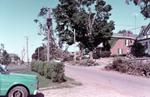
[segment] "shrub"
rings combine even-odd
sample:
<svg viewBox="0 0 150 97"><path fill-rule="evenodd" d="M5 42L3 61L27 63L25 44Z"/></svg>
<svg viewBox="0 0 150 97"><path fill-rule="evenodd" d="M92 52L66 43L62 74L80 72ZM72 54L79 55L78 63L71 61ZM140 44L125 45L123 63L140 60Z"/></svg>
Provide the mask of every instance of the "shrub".
<svg viewBox="0 0 150 97"><path fill-rule="evenodd" d="M87 54L85 55L84 56L83 54L82 59L89 59L91 57Z"/></svg>
<svg viewBox="0 0 150 97"><path fill-rule="evenodd" d="M44 62L40 61L37 63L38 68L37 66L38 70L38 72L40 75L44 75Z"/></svg>
<svg viewBox="0 0 150 97"><path fill-rule="evenodd" d="M31 70L34 71L35 71L35 61L32 61L31 64Z"/></svg>
<svg viewBox="0 0 150 97"><path fill-rule="evenodd" d="M47 70L49 69L47 69L48 67L48 63L46 61L44 64L44 75L47 79L48 77L47 71L48 72Z"/></svg>
<svg viewBox="0 0 150 97"><path fill-rule="evenodd" d="M31 64L31 70L37 72L38 72L38 61L32 61Z"/></svg>
<svg viewBox="0 0 150 97"><path fill-rule="evenodd" d="M111 54L111 52L109 51L101 51L100 56L101 57L109 57Z"/></svg>
<svg viewBox="0 0 150 97"><path fill-rule="evenodd" d="M49 65L50 65L50 68L47 69L51 69L47 71L49 71L48 74L50 74L51 78L53 82L61 82L65 81L64 70L64 64L62 62L58 62L54 60L52 61L51 61Z"/></svg>
<svg viewBox="0 0 150 97"><path fill-rule="evenodd" d="M100 57L100 53L93 53L93 59L99 59Z"/></svg>
<svg viewBox="0 0 150 97"><path fill-rule="evenodd" d="M128 59L124 60L126 59L120 60L122 59L116 59L118 60L114 60L113 63L105 67L106 70L112 70L117 71L123 73L125 73L133 75L143 76L150 77L150 63L146 63L136 60L138 59L132 60L126 60Z"/></svg>
<svg viewBox="0 0 150 97"><path fill-rule="evenodd" d="M88 59L85 59L81 61L80 64L80 65L85 66L95 66L99 65L99 64L93 61Z"/></svg>
<svg viewBox="0 0 150 97"><path fill-rule="evenodd" d="M74 57L74 55L70 55L70 56L64 58L63 60L64 62L67 61L73 61Z"/></svg>
<svg viewBox="0 0 150 97"><path fill-rule="evenodd" d="M40 61L36 61L32 62L31 66L31 70L37 72L41 75L43 76L43 75L47 78L52 80L54 82L64 82L65 81L64 68L64 64L61 62L59 62L54 60L50 62L49 63Z"/></svg>
<svg viewBox="0 0 150 97"><path fill-rule="evenodd" d="M53 71L52 66L50 63L47 63L44 70L45 72L45 77L49 79L53 78L51 76L51 75Z"/></svg>

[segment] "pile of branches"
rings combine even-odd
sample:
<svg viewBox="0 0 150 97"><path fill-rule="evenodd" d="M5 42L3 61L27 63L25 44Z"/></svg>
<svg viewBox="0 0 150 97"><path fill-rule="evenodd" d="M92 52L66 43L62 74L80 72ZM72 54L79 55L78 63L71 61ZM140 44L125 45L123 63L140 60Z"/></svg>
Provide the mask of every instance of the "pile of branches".
<svg viewBox="0 0 150 97"><path fill-rule="evenodd" d="M111 70L116 71L123 73L124 73L132 75L143 76L150 78L150 62L143 62L140 60L141 61L134 59L135 60L123 59L117 59L113 61L114 62L104 68L107 70Z"/></svg>
<svg viewBox="0 0 150 97"><path fill-rule="evenodd" d="M81 66L96 66L100 65L93 60L85 59L83 60L81 60L80 63Z"/></svg>

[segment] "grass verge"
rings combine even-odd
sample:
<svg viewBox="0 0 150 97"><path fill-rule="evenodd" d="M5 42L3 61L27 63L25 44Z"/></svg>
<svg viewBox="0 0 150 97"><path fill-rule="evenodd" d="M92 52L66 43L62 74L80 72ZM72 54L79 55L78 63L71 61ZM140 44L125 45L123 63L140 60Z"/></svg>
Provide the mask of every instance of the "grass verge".
<svg viewBox="0 0 150 97"><path fill-rule="evenodd" d="M17 70L13 72L17 73L28 74L37 75L39 80L39 88L43 90L44 89L50 89L65 88L72 88L73 87L82 85L82 84L78 82L71 78L66 77L64 78L68 81L61 83L55 83L51 81L51 80L46 78L43 76L42 76L39 74L30 70Z"/></svg>

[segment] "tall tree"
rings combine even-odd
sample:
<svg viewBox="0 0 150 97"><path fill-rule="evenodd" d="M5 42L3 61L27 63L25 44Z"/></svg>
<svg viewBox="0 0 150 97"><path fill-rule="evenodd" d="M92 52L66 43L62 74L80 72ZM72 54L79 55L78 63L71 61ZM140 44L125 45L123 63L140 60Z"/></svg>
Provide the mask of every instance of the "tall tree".
<svg viewBox="0 0 150 97"><path fill-rule="evenodd" d="M108 6L104 0L59 0L59 3L55 9L53 10L57 25L56 24L56 29L58 32L60 39L60 41L66 42L67 44L71 45L76 41L81 43L82 44L83 44L84 49L89 49L87 50L93 51L95 47L96 47L102 42L106 44L108 43L107 41L109 40L112 35L113 32L112 31L114 28L114 22L109 20L110 12L112 8L109 4Z"/></svg>
<svg viewBox="0 0 150 97"><path fill-rule="evenodd" d="M146 18L150 18L150 0L126 0L126 3L129 4L129 2L132 2L136 5L140 6L141 10L141 14Z"/></svg>

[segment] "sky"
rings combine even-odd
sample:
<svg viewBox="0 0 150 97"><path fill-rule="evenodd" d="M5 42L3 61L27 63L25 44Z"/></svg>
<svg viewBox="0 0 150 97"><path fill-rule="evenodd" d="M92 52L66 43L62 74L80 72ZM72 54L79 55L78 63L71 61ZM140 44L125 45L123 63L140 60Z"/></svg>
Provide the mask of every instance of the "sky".
<svg viewBox="0 0 150 97"><path fill-rule="evenodd" d="M8 53L14 53L20 56L21 58L21 51L24 49L22 48L26 49L26 37L29 37L29 55L31 60L31 56L34 52L37 47L41 46L44 41L42 41L43 37L38 35L39 29L37 25L32 21L37 18L38 13L42 7L47 7L54 8L58 4L58 0L0 0L0 43L3 43ZM130 6L125 3L125 0L105 0L107 3L111 5L113 9L112 8L110 20L113 20L115 23L115 28L114 33L118 32L120 30L127 29L125 30L130 30L137 34L138 34L142 25L147 25L150 21L150 19L145 19L140 13L140 9L138 6L134 6L131 2ZM70 51L74 50L72 46L70 49ZM136 30L134 30L134 28L139 28Z"/></svg>

